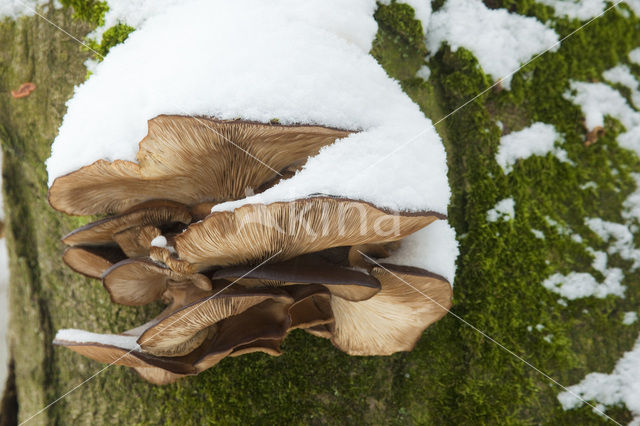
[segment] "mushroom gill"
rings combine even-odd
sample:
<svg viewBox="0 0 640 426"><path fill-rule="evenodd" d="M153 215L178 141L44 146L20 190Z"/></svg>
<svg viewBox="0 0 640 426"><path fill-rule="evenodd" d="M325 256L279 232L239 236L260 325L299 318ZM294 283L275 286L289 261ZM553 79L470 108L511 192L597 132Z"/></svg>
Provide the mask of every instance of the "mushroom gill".
<svg viewBox="0 0 640 426"><path fill-rule="evenodd" d="M112 162L101 160L54 180L48 200L55 209L70 214L108 213L113 215L72 231L61 240L68 246L62 260L75 271L101 280L114 303L132 306L144 305L160 300L168 305L151 321L117 335L93 335L74 339L75 333L64 333L54 342L95 360L132 367L143 378L159 385L204 371L226 357L258 352L278 356L287 334L298 328L318 337L330 339L336 347L352 355L384 355L413 349L425 328L445 315L451 304L451 287L446 279L423 269L400 265L372 263L362 253L381 259L389 256L407 236L446 216L433 211L391 212L364 201L317 194L305 198L262 204L245 204L231 211L211 211L216 204L263 191L294 175L319 149L351 134L347 131L317 126L286 126L204 118L161 115L149 121L148 135L140 142L136 163L119 160Z"/></svg>
<svg viewBox="0 0 640 426"><path fill-rule="evenodd" d="M285 260L307 253L315 252L334 247L387 242L399 240L444 216L435 212L395 213L387 212L365 202L339 198L321 196L286 202L278 202L270 204L246 204L232 211L215 211L201 222L193 224L175 238L175 247L179 257L193 264L199 271L213 265L223 266L258 262L274 256L273 261Z"/></svg>
<svg viewBox="0 0 640 426"><path fill-rule="evenodd" d="M371 274L381 282L382 290L367 301L352 302L336 297L330 299L335 322L330 328L331 340L335 346L351 355L389 355L396 352L412 350L426 328L446 315L451 305L452 287L444 277L419 268L398 265L380 264L372 267Z"/></svg>
<svg viewBox="0 0 640 426"><path fill-rule="evenodd" d="M247 188L258 188L282 175L281 171L299 167L310 157L318 153L321 148L349 135L348 131L316 126L299 125L289 126L241 121L226 121L203 117L160 115L148 121L148 135L140 142L136 163L122 160L111 162L100 160L73 172L55 179L49 191L49 201L53 208L67 214L84 215L100 213L120 213L133 206L152 199L169 199L189 206L206 201L219 202L243 197Z"/></svg>

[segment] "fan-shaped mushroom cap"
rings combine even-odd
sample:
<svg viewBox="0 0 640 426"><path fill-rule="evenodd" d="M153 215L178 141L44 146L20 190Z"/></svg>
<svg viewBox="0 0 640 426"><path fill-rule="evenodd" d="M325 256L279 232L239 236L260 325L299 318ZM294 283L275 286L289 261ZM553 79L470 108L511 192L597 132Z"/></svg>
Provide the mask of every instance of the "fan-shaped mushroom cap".
<svg viewBox="0 0 640 426"><path fill-rule="evenodd" d="M189 224L191 220L191 215L188 209L182 204L165 200L153 200L135 206L121 214L90 223L69 233L62 239L63 243L73 246L78 245L95 245L108 244L114 242L114 235L135 227L153 226L158 227L175 223Z"/></svg>
<svg viewBox="0 0 640 426"><path fill-rule="evenodd" d="M281 348L280 347L284 338L278 339L259 339L252 342L248 344L237 346L230 354L230 356L235 357L250 353L258 352L262 352L272 356L278 356L282 354Z"/></svg>
<svg viewBox="0 0 640 426"><path fill-rule="evenodd" d="M291 324L289 309L294 299L277 289L265 289L263 291L278 295L246 309L242 314L228 317L216 324L216 332L209 344L205 343L205 354L194 364L198 371L202 371L214 365L227 355L231 354L237 349L241 351L246 350L250 347L255 347L253 351L265 349L264 340L282 340L286 336Z"/></svg>
<svg viewBox="0 0 640 426"><path fill-rule="evenodd" d="M259 283L266 282L273 286L286 286L294 284L324 284L333 295L354 301L368 299L380 290L380 284L377 279L368 274L355 270L331 264L316 256L301 256L284 262L262 264L258 267L238 266L224 268L215 272L211 275L211 279L240 279L241 285L254 279Z"/></svg>
<svg viewBox="0 0 640 426"><path fill-rule="evenodd" d="M310 334L322 338L329 339L333 336L331 330L333 327L333 323L327 323L329 324L324 324L312 326L308 328L303 329Z"/></svg>
<svg viewBox="0 0 640 426"><path fill-rule="evenodd" d="M219 345L224 336L225 326L230 324L234 331L230 336L229 347L223 347L220 351L231 349L237 344L237 335L247 329L254 333L263 325L255 323L249 314L272 305L283 305L287 307L293 302L292 298L285 293L274 290L263 289L247 290L236 288L231 291L216 294L185 306L162 319L148 329L139 337L138 342L144 351L154 354L165 354L170 350L192 339L208 327L216 325L213 344ZM224 324L218 324L224 319L241 314L253 306L255 310L242 316L242 321L228 321ZM275 337L257 334L255 338Z"/></svg>
<svg viewBox="0 0 640 426"><path fill-rule="evenodd" d="M83 247L70 247L66 249L62 256L63 260L71 269L88 277L100 279L105 271L118 262L126 258L125 254L117 247L104 246L94 247Z"/></svg>
<svg viewBox="0 0 640 426"><path fill-rule="evenodd" d="M181 359L161 358L142 352L135 344L136 337L131 336L89 333L79 330L60 330L53 344L66 347L84 356L103 363L139 368L157 367L172 373L183 375L196 374L196 370L193 366Z"/></svg>
<svg viewBox="0 0 640 426"><path fill-rule="evenodd" d="M254 263L274 256L274 261L289 259L302 254L319 251L333 247L386 242L398 240L424 227L443 216L434 212L406 213L388 213L368 203L353 200L325 197L314 197L288 202L278 202L270 204L247 204L234 210L214 212L201 222L193 224L184 232L176 237L175 244L179 257L193 264L200 270L212 265L223 266L242 263Z"/></svg>
<svg viewBox="0 0 640 426"><path fill-rule="evenodd" d="M207 277L201 274L185 275L179 274L148 259L141 258L139 259L126 259L115 264L104 272L102 276L104 286L109 293L113 302L130 306L144 305L159 299L167 289L169 282L188 282L197 288L203 291L211 290L211 283Z"/></svg>
<svg viewBox="0 0 640 426"><path fill-rule="evenodd" d="M323 285L293 285L286 288L287 292L292 295L294 301L289 309L289 313L291 320L290 330L301 328L307 328L333 322L333 316L330 304L330 293Z"/></svg>
<svg viewBox="0 0 640 426"><path fill-rule="evenodd" d="M134 367L134 369L139 375L143 379L150 383L157 385L164 385L173 383L178 380L186 376L187 375L181 374L176 374L158 367Z"/></svg>
<svg viewBox="0 0 640 426"><path fill-rule="evenodd" d="M448 311L451 305L452 291L451 285L442 277L419 268L386 264L374 266L371 272L373 276L379 279L382 285L382 290L370 299L359 302L351 302L340 298L332 297L331 304L335 320L331 340L333 344L350 355L389 355L396 352L412 350L424 330L431 324L443 317Z"/></svg>
<svg viewBox="0 0 640 426"><path fill-rule="evenodd" d="M119 245L122 250L129 258L133 258L149 256L152 241L157 237L161 235L161 231L157 227L150 225L144 226L136 226L117 233L113 235L114 241Z"/></svg>
<svg viewBox="0 0 640 426"><path fill-rule="evenodd" d="M350 132L317 126L290 126L263 124L243 121L223 121L210 118L162 115L150 120L148 134L140 143L136 162L117 160L112 163L102 160L56 179L49 190L49 202L57 210L70 214L118 213L149 199L166 198L189 205L205 201L223 201L244 197L246 188L256 188L278 176L279 171L293 165L302 165L309 156L317 154L321 148L347 136Z"/></svg>

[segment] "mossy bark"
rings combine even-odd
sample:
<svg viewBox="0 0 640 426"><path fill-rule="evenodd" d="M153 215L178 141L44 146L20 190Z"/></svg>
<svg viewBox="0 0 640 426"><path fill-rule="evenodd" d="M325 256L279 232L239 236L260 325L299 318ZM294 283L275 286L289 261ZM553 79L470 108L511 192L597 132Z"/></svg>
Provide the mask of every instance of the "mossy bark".
<svg viewBox="0 0 640 426"><path fill-rule="evenodd" d="M11 253L11 350L14 359L20 421L25 421L52 402L63 397L30 421L35 424L175 423L182 424L222 423L415 424L598 424L604 421L587 407L565 413L555 398L561 389L451 314L427 330L414 351L386 357L348 357L323 340L296 331L286 340L282 357L255 354L225 360L210 371L165 387L150 386L122 366L108 368L50 344L58 328L81 328L102 332L116 332L141 322L160 307L137 309L112 305L100 283L79 277L62 265L60 236L90 219L65 217L48 208L45 163L74 85L84 81L87 50L40 17L0 22L0 139L4 156L3 185L7 214L7 237ZM452 311L563 384L574 384L590 371L609 372L622 353L632 347L640 325L622 326L621 315L638 308L640 297L639 273L630 271L629 263L613 255L611 262L626 271L627 298L573 300L565 307L540 284L552 271L590 270L591 256L585 247L607 247L582 222L586 216L621 222L621 203L635 187L629 173L640 171L638 157L618 147L615 136L623 130L621 124L608 119L606 136L587 149L580 110L562 97L571 79L590 81L625 58L629 50L640 44L639 20L615 10L567 40L558 51L546 54L514 76L511 91L491 90L436 126L447 149L453 195L449 216L458 233L461 246ZM427 61L432 73L428 82L414 77L426 56L410 7L395 4L381 7L376 16L381 26L371 53L434 122L492 84L469 51L443 48ZM551 155L520 161L511 174L505 175L494 160L501 133L496 121L502 121L505 131L522 129L536 120L552 124L565 136L564 146L574 164L561 163ZM46 12L45 17L81 40L91 28L66 10ZM487 223L486 212L506 196L516 199L516 216L514 221ZM504 1L497 4L544 21L551 18L551 9L528 1ZM544 217L566 224L585 238L582 244L557 233ZM8 92L25 81L34 81L38 88L26 99L12 99ZM562 38L581 23L562 20L556 27ZM619 406L608 413L622 423L630 420L630 413ZM543 230L546 240L537 239L529 229ZM580 189L585 182L595 182L597 189Z"/></svg>

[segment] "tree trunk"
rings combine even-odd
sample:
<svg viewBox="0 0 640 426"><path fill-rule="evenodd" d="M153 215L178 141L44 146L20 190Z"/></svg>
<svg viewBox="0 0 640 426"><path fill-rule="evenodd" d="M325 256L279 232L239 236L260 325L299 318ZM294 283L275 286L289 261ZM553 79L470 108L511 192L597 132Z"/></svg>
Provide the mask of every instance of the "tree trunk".
<svg viewBox="0 0 640 426"><path fill-rule="evenodd" d="M626 272L626 298L580 299L564 305L540 283L555 271L588 270L592 259L586 247L604 248L603 242L584 226L584 217L598 217L621 223L622 202L635 188L631 173L640 171L639 158L618 146L616 136L624 130L616 120L607 120L605 135L586 148L582 111L563 97L571 80L592 81L625 57L640 41L639 20L614 11L603 16L515 75L510 90L492 89L436 125L447 151L453 196L448 215L459 236L461 253L458 260L452 313L428 329L413 351L386 357L349 357L324 340L296 331L287 338L282 357L258 354L226 359L210 371L163 387L151 386L123 367L101 365L51 344L56 329L71 327L111 333L141 323L161 307L131 308L112 304L100 283L78 276L62 264L60 236L96 218L72 218L53 211L47 204L47 177L44 165L74 86L85 81L88 50L38 16L0 21L0 138L4 159L2 170L7 224L5 232L11 255L11 355L14 363L19 422L32 418L31 424L174 423L387 423L446 424L509 423L591 424L605 421L588 407L564 412L556 397L562 389L504 349L505 347L565 386L575 384L591 371L610 372L624 351L631 349L640 329L640 324L623 325L619 319L624 312L638 310L640 274L616 256L612 261ZM442 48L426 61L432 73L428 81L415 77L427 54L410 8L395 4L378 9L379 32L371 53L435 123L492 84L469 50ZM513 172L506 175L495 161L501 135L538 121L553 124L565 137L563 145L573 164L559 162L552 154L517 162ZM72 17L71 9L45 11L45 17L81 40L91 26ZM516 214L512 221L487 222L487 211L507 196L516 199ZM505 0L491 2L543 21L550 17L549 7ZM27 80L38 86L27 98L13 99L8 93ZM581 243L557 232L546 217L563 224L583 235ZM628 422L632 416L623 406L606 411L619 422ZM581 24L564 19L558 30L562 38ZM530 229L542 230L547 238L539 240ZM580 189L588 182L595 182L596 190ZM504 347L482 336L477 327Z"/></svg>

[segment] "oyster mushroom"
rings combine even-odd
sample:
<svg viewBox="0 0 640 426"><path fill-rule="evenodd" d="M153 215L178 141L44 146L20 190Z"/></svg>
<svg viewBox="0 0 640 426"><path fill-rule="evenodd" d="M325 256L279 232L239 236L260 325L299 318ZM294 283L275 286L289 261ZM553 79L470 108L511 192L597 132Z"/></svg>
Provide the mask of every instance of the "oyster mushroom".
<svg viewBox="0 0 640 426"><path fill-rule="evenodd" d="M169 383L187 375L195 375L218 363L223 357L259 351L275 355L280 354L279 345L290 328L291 322L288 311L295 299L280 290L260 290L235 288L227 294L219 292L204 296L186 292L174 291L174 302L156 318L145 324L117 335L91 333L80 330L60 330L57 335L54 344L66 347L82 355L100 362L132 367L145 379L157 384Z"/></svg>
<svg viewBox="0 0 640 426"><path fill-rule="evenodd" d="M451 305L452 288L448 281L443 277L420 268L382 263L374 260L370 265L370 273L381 282L382 290L367 301L352 302L336 297L330 299L335 322L329 329L332 343L340 349L351 355L389 355L396 352L412 350L426 328L446 315ZM365 260L373 259L364 254ZM312 334L321 331L311 330Z"/></svg>
<svg viewBox="0 0 640 426"><path fill-rule="evenodd" d="M162 115L148 121L148 135L140 142L136 163L122 160L111 162L100 160L73 172L55 179L49 191L49 201L52 207L67 214L83 215L101 213L120 213L150 199L169 199L189 206L204 202L219 202L244 197L246 188L257 188L279 178L283 171L301 167L310 156L317 154L321 148L347 136L351 132L317 126L288 126L239 121L224 121L211 118Z"/></svg>
<svg viewBox="0 0 640 426"><path fill-rule="evenodd" d="M104 288L109 292L112 302L130 306L138 306L147 304L160 299L167 289L178 285L193 286L194 290L207 291L213 290L211 282L205 275L195 274L186 275L175 272L147 258L126 259L115 264L105 271L102 276Z"/></svg>
<svg viewBox="0 0 640 426"><path fill-rule="evenodd" d="M68 247L63 254L62 259L71 269L88 277L100 279L105 271L111 267L116 263L125 259L126 255L118 247L108 246L100 246L96 247L90 246L78 246L76 247Z"/></svg>
<svg viewBox="0 0 640 426"><path fill-rule="evenodd" d="M286 202L278 202L270 204L246 204L232 211L217 211L206 217L203 221L193 224L175 238L175 247L179 257L201 270L213 265L224 266L258 262L278 253L273 260L282 261L307 253L315 252L334 247L387 242L399 240L445 216L434 212L398 213L387 212L365 202L321 196Z"/></svg>
<svg viewBox="0 0 640 426"><path fill-rule="evenodd" d="M370 275L353 269L331 264L320 257L307 255L297 257L287 261L274 263L267 263L257 267L241 266L229 267L218 270L211 275L211 279L240 279L239 283L249 286L286 286L294 284L322 284L335 296L354 301L368 299L380 290L380 282Z"/></svg>
<svg viewBox="0 0 640 426"><path fill-rule="evenodd" d="M175 224L181 224L181 229L191 222L192 217L188 208L181 204L165 200L153 200L135 206L124 213L97 221L76 229L62 238L62 242L70 246L85 245L104 245L118 243L126 253L128 252L132 255L148 250L147 242L161 234L158 228L175 226Z"/></svg>

